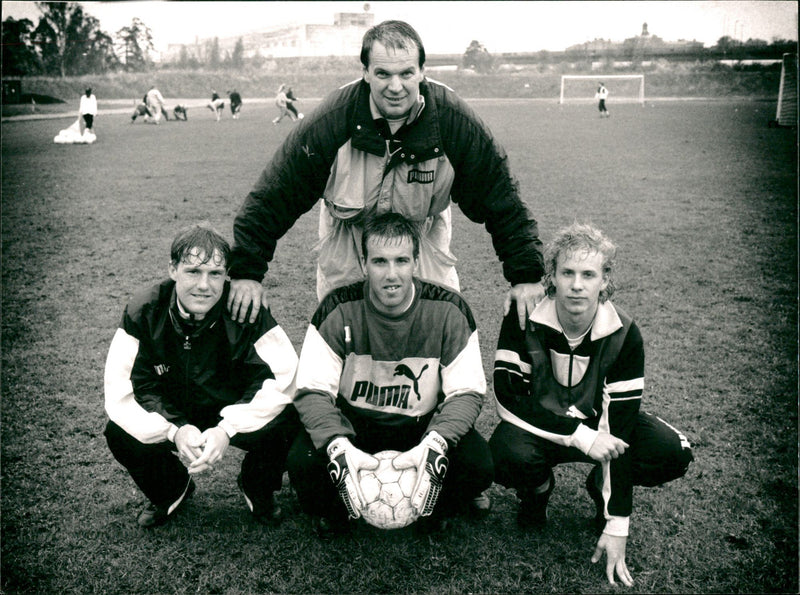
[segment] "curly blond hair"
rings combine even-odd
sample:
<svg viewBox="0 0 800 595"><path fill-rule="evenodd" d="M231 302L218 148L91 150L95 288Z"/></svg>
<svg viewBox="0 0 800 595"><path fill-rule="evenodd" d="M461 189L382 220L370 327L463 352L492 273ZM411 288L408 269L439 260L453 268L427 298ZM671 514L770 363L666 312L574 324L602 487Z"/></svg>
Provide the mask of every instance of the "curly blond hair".
<svg viewBox="0 0 800 595"><path fill-rule="evenodd" d="M611 276L615 268L616 246L601 230L588 223L576 222L559 230L544 249L544 263L545 271L542 281L548 296L552 298L556 291L553 281L559 256L580 251L596 252L602 254L603 258L602 271L603 275L608 281L607 287L599 293L600 303L604 302L612 296L615 290L615 285Z"/></svg>

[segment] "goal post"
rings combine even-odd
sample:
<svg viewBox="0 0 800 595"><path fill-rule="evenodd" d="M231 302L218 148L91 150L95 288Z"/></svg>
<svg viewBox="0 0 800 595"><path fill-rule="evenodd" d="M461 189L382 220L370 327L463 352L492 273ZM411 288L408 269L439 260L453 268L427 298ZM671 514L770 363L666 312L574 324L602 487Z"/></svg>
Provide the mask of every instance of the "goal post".
<svg viewBox="0 0 800 595"><path fill-rule="evenodd" d="M604 83L609 92L609 101L616 103L638 103L644 106L645 98L645 78L643 74L627 75L562 75L561 79L559 104L570 102L585 102L594 101L595 93L600 82Z"/></svg>
<svg viewBox="0 0 800 595"><path fill-rule="evenodd" d="M789 53L783 54L782 67L779 88L775 123L779 126L790 127L797 126L798 122L798 91L797 68L797 54Z"/></svg>

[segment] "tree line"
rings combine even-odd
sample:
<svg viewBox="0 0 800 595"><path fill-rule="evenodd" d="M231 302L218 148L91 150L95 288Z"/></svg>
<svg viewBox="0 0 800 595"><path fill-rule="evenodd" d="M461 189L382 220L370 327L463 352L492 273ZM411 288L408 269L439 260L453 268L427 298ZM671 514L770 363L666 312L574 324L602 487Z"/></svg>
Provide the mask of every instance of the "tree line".
<svg viewBox="0 0 800 595"><path fill-rule="evenodd" d="M4 77L13 77L39 75L60 77L113 72L143 72L154 68L154 43L151 29L138 18L112 35L101 29L98 19L84 11L83 7L76 2L35 2L42 16L36 24L26 18L17 20L11 17L2 21L2 72ZM244 65L244 45L240 38L233 51L222 55L217 38L207 44L201 57L183 48L177 65L184 68L198 68L206 66L211 68L228 67L239 68Z"/></svg>

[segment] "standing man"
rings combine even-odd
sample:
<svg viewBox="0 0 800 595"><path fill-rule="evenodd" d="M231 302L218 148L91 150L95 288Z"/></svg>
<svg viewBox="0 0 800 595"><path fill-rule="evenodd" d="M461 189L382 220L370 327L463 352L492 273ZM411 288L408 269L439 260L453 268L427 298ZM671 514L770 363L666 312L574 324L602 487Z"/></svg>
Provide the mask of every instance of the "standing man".
<svg viewBox="0 0 800 595"><path fill-rule="evenodd" d="M92 92L92 88L90 87L85 89L85 94L81 96L79 108L80 122L80 132L82 136L86 129L93 134L93 123L97 113L97 101L95 96Z"/></svg>
<svg viewBox="0 0 800 595"><path fill-rule="evenodd" d="M537 225L519 195L517 183L508 171L508 157L476 114L449 88L424 77L425 50L416 31L404 21L385 21L366 31L361 50L362 78L335 91L286 138L241 207L234 221L234 245L231 270L232 290L228 303L234 317L243 321L252 303L252 317L262 303L262 279L274 254L277 241L322 197L319 225L317 295L320 300L333 289L363 279L361 240L363 220L367 215L396 212L415 222L421 231L419 276L458 290L459 284L450 247L452 231L450 201L457 203L470 220L486 225L503 266L504 275L512 287L505 299L505 310L516 300L520 327L544 292L541 282L542 264Z"/></svg>
<svg viewBox="0 0 800 595"><path fill-rule="evenodd" d="M585 486L596 507L595 529L600 535L592 559L593 564L606 554L606 575L613 585L615 573L627 587L634 583L626 564L626 547L634 486L656 486L683 476L694 457L685 436L656 416L640 411L644 382L644 348L639 328L623 310L608 301L614 290L612 275L616 248L600 231L588 225L575 224L558 232L545 251L545 285L548 297L536 307L524 331L520 331L514 316L507 316L502 325L495 361L494 384L500 422L490 440L498 484L515 489L521 501L517 519L522 528L541 528L547 521L547 503L556 483L552 467L561 463L584 462L592 464Z"/></svg>
<svg viewBox="0 0 800 595"><path fill-rule="evenodd" d="M483 402L486 386L475 321L467 304L457 292L417 279L420 249L419 226L394 212L367 219L362 236L366 280L334 290L321 302L308 329L300 357L295 404L307 431L299 433L288 459L289 474L303 511L311 515L315 529L321 536L347 529L347 518L358 518L364 506L358 485L359 469L374 469L379 463L371 454L385 450L403 451L392 461L396 469L415 467L421 482L411 504L423 518L417 524L424 532L441 529L447 517L461 511L470 511L473 500L491 485L493 477L492 458L486 441L474 427ZM438 464L426 465L431 456Z"/></svg>
<svg viewBox="0 0 800 595"><path fill-rule="evenodd" d="M267 309L262 309L254 325L244 326L231 319L224 306L229 287L226 278L230 247L223 237L203 223L183 230L172 242L169 279L137 294L126 308L108 354L105 372L105 408L110 419L104 432L114 457L125 467L149 501L137 518L138 525L148 528L162 524L196 489L191 475L213 471L231 444L246 451L237 481L255 521L270 525L278 523L280 512L272 493L281 489L286 455L300 425L292 403L297 356L288 338Z"/></svg>
<svg viewBox="0 0 800 595"><path fill-rule="evenodd" d="M609 92L602 82L600 82L595 97L598 101L598 106L600 117L609 117L610 115L607 109L606 104L606 100L608 96Z"/></svg>

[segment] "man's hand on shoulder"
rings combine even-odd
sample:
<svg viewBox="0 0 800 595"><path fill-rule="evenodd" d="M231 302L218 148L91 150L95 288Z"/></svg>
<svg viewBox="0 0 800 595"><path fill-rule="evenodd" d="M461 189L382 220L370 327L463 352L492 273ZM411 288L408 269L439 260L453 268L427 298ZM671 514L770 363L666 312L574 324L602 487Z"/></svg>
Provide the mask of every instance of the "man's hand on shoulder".
<svg viewBox="0 0 800 595"><path fill-rule="evenodd" d="M512 302L516 302L517 315L520 329L524 330L526 326L526 322L532 313L537 304L545 298L545 289L541 282L536 283L526 283L514 285L507 293L504 302L504 317L508 314L510 310Z"/></svg>
<svg viewBox="0 0 800 595"><path fill-rule="evenodd" d="M599 539L591 559L592 564L596 563L601 559L604 551L607 559L606 564L606 572L609 583L612 585L616 584L614 578L615 572L623 584L629 587L633 586L634 582L626 564L626 549L627 537L623 536L614 536L603 533Z"/></svg>
<svg viewBox="0 0 800 595"><path fill-rule="evenodd" d="M227 307L232 319L236 320L240 323L248 322L251 324L255 322L259 311L262 306L268 308L268 303L266 293L262 284L257 281L246 279L232 279L230 283L230 290L227 302ZM248 309L250 313L249 319L247 319Z"/></svg>

